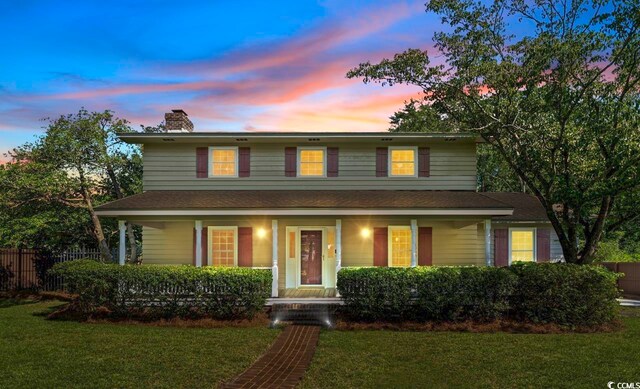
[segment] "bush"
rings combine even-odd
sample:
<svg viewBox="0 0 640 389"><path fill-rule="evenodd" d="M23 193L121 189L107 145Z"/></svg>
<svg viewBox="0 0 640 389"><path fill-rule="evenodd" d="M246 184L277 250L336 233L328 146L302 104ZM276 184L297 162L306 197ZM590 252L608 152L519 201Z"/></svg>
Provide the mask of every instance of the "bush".
<svg viewBox="0 0 640 389"><path fill-rule="evenodd" d="M616 282L617 275L599 266L586 266L547 263L543 264L519 264L509 268L475 267L361 268L342 269L338 274L337 287L345 302L346 312L353 317L362 320L405 320L458 322L463 320L480 322L506 318L536 323L551 323L563 326L595 326L607 323L615 318L618 293Z"/></svg>
<svg viewBox="0 0 640 389"><path fill-rule="evenodd" d="M473 320L483 321L501 317L508 309L508 298L515 284L515 276L503 268L453 267L383 268L374 268L342 269L339 273L337 286L345 302L346 312L355 318L362 320L425 320L448 321Z"/></svg>
<svg viewBox="0 0 640 389"><path fill-rule="evenodd" d="M10 280L14 277L14 273L11 270L9 266L1 265L0 266L0 291L3 291L8 289Z"/></svg>
<svg viewBox="0 0 640 389"><path fill-rule="evenodd" d="M511 299L514 318L537 323L553 323L566 326L594 326L609 322L615 318L618 305L616 299L619 295L619 291L616 285L618 275L600 266L544 263L540 264L518 264L511 266L510 270L519 277L516 290Z"/></svg>
<svg viewBox="0 0 640 389"><path fill-rule="evenodd" d="M419 268L418 287L418 298L416 302L419 317L423 320L448 321L463 321L467 320L486 321L502 318L509 311L509 298L514 291L517 277L505 268L485 267L430 267L428 268Z"/></svg>
<svg viewBox="0 0 640 389"><path fill-rule="evenodd" d="M415 294L415 269L409 268L393 268L372 267L368 268L346 268L339 271L337 281L337 287L345 303L347 313L356 319L365 320L402 320L412 315L411 301Z"/></svg>
<svg viewBox="0 0 640 389"><path fill-rule="evenodd" d="M63 277L66 291L79 295L75 303L85 313L93 312L99 307L105 307L117 315L154 317L159 316L164 318L206 316L218 319L250 318L263 308L271 289L271 275L269 270L260 270L244 268L197 268L189 266L122 266L114 264L103 264L89 260L77 260L54 265L51 274Z"/></svg>

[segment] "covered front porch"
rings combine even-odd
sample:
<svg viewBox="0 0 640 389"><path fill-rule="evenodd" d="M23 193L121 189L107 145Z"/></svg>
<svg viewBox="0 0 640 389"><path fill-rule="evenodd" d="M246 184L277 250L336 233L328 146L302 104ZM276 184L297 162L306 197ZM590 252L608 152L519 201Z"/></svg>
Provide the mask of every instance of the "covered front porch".
<svg viewBox="0 0 640 389"><path fill-rule="evenodd" d="M335 191L151 191L100 206L97 210L100 217L117 217L120 227L120 263L125 264L126 222L143 226L143 263L159 265L233 266L272 270L271 298L304 299L330 299L339 297L336 288L337 275L342 267L382 266L491 265L491 217L510 214L514 211L510 206L474 192L384 191L342 191Z"/></svg>

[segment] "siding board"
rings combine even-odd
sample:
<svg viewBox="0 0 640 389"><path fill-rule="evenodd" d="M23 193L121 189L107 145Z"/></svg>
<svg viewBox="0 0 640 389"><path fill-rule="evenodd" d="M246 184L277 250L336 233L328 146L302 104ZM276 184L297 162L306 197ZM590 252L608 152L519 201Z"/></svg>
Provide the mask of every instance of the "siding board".
<svg viewBox="0 0 640 389"><path fill-rule="evenodd" d="M165 145L159 144L146 144L144 150L144 190L166 190L197 189L208 190L222 188L231 190L236 189L308 189L387 189L464 190L476 190L476 157L474 144L430 144L430 177L410 178L376 177L376 144L355 144L329 145L340 147L340 157L338 163L339 176L322 179L313 178L285 177L285 158L282 145L272 144L251 144L250 176L242 179L196 179L195 170L196 161L195 148L203 146L194 144Z"/></svg>

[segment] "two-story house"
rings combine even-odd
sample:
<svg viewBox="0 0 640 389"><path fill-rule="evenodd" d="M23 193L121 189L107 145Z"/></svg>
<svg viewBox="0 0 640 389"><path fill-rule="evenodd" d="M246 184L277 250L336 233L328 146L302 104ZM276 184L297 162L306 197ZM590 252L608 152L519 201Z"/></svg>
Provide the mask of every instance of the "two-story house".
<svg viewBox="0 0 640 389"><path fill-rule="evenodd" d="M273 296L330 296L335 293L336 273L343 267L366 266L508 265L511 261L544 261L561 257L561 250L544 210L536 198L522 193L477 193L476 188L476 135L460 133L351 133L257 132L253 133L193 132L193 126L184 111L176 110L166 115L167 133L129 133L119 135L124 142L143 145L144 173L144 192L100 206L96 210L102 217L117 217L120 221L120 262L125 263L124 221L142 225L144 264L211 266L242 266L273 269Z"/></svg>

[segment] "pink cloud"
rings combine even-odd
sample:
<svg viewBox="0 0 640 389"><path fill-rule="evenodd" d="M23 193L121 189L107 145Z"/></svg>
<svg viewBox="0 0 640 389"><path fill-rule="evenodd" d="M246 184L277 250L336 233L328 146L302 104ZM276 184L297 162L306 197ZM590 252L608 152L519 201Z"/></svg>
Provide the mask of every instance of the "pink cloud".
<svg viewBox="0 0 640 389"><path fill-rule="evenodd" d="M331 19L294 37L278 43L250 46L235 50L226 56L183 64L146 67L126 76L134 82L113 82L106 86L80 82L67 85L70 89L50 94L24 94L12 97L14 102L19 102L22 110L13 120L24 121L27 115L50 116L77 111L82 105L90 110L112 109L118 116L128 119L135 126L140 123L153 126L161 121L164 113L173 108L184 108L196 124L196 130L217 130L221 128L230 130L345 131L385 131L388 127L388 117L403 105L404 101L416 96L417 90L410 88L395 87L391 89L362 85L361 80L349 80L344 76L349 69L366 60L377 61L407 47L384 47L388 27L420 12L422 5L401 3L393 6L376 8L356 16L349 15ZM380 39L380 44L358 45L358 40L365 39ZM14 123L0 123L0 128L5 125L15 129Z"/></svg>

